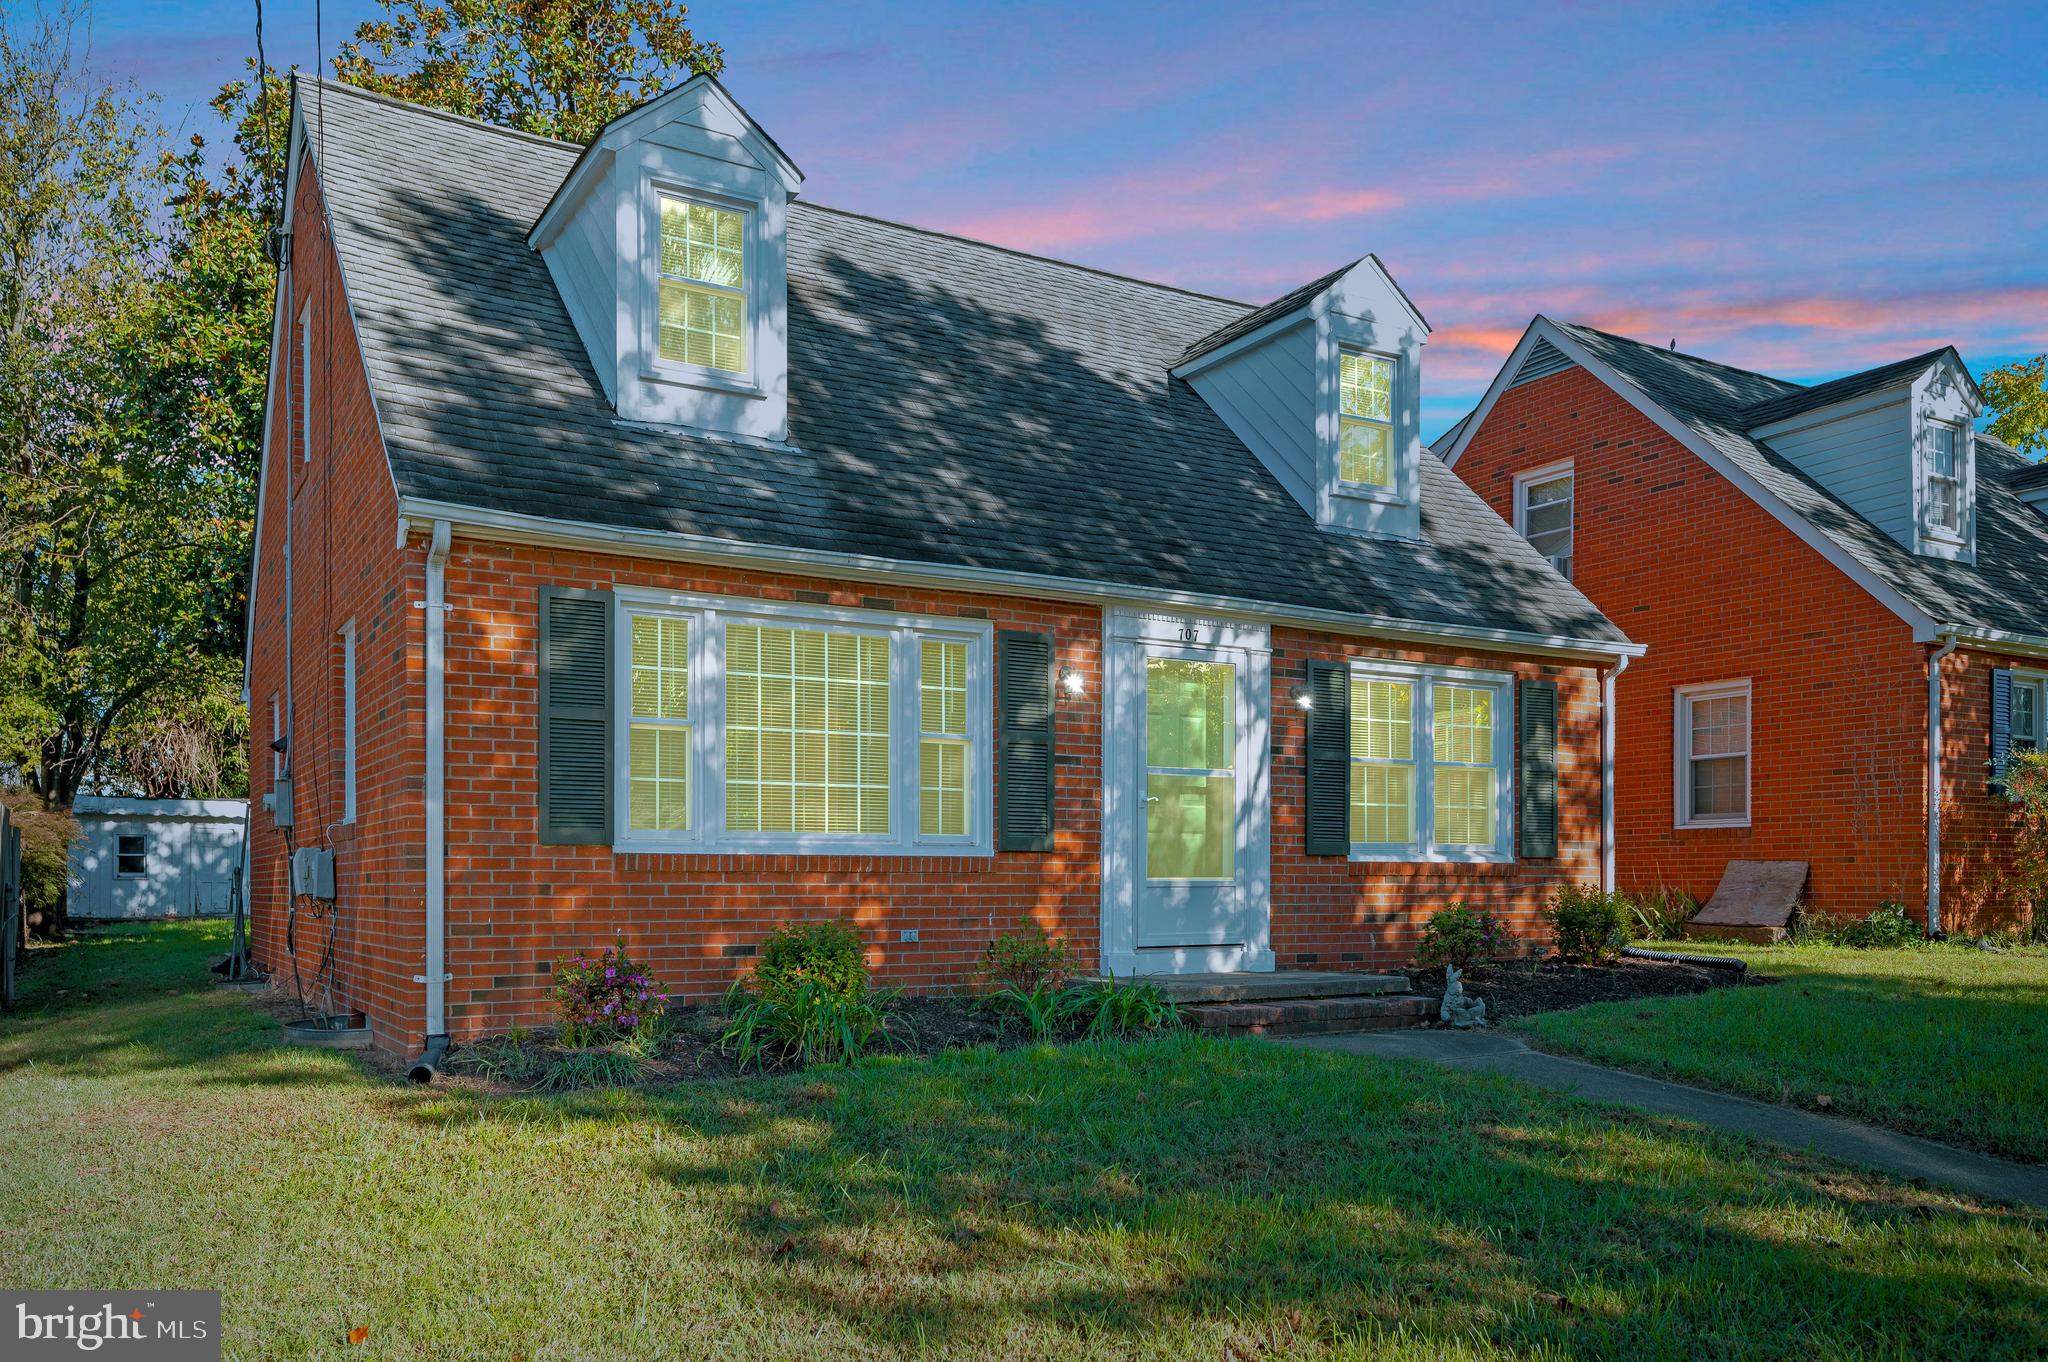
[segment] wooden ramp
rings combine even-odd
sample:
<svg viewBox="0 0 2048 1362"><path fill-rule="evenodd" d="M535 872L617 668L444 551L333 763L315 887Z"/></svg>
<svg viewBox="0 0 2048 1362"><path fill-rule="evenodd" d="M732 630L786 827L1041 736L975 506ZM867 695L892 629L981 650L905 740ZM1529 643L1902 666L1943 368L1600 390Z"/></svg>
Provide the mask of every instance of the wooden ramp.
<svg viewBox="0 0 2048 1362"><path fill-rule="evenodd" d="M1783 940L1800 903L1809 874L1809 863L1786 861L1734 861L1729 863L1717 890L1706 906L1685 925L1684 934L1688 939L1736 939L1767 943Z"/></svg>

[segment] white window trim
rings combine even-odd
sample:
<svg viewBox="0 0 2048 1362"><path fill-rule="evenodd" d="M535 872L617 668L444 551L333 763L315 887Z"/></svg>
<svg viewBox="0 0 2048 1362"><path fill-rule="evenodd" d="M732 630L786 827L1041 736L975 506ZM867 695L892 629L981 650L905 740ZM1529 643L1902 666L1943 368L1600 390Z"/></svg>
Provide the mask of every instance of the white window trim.
<svg viewBox="0 0 2048 1362"><path fill-rule="evenodd" d="M1929 417L1927 421L1927 457L1922 472L1920 493L1922 533L1926 539L1953 546L1962 546L1966 541L1969 511L1966 499L1973 448L1973 433L1964 423ZM1934 457L1935 433L1944 429L1954 432L1956 441L1956 467L1953 478L1938 474ZM1939 480L1953 485L1953 503L1957 523L1953 528L1933 521L1933 486Z"/></svg>
<svg viewBox="0 0 2048 1362"><path fill-rule="evenodd" d="M1349 859L1355 862L1392 863L1501 864L1514 863L1516 776L1514 761L1516 712L1516 691L1513 674L1454 667L1420 665L1353 658L1348 679L1392 680L1413 686L1414 841L1404 845L1352 843ZM1491 847L1437 845L1434 839L1434 710L1435 688L1439 682L1495 691L1494 766L1497 777L1495 795L1495 840ZM1349 819L1349 772L1347 768L1346 815Z"/></svg>
<svg viewBox="0 0 2048 1362"><path fill-rule="evenodd" d="M310 295L302 307L298 320L300 399L301 424L300 437L302 464L310 465L312 458L313 433L312 336L313 301Z"/></svg>
<svg viewBox="0 0 2048 1362"><path fill-rule="evenodd" d="M1337 381L1332 384L1334 444L1331 469L1332 495L1356 501L1405 506L1414 499L1409 491L1401 429L1403 368L1400 355L1338 337L1335 343ZM1346 417L1343 408L1341 377L1343 355L1352 354L1376 360L1388 366L1389 418L1384 424L1389 433L1391 487L1344 479L1341 470L1342 430L1345 419L1372 421L1368 418Z"/></svg>
<svg viewBox="0 0 2048 1362"><path fill-rule="evenodd" d="M2022 689L2032 690L2035 697L2035 720L2036 730L2032 736L2037 745L2033 750L2048 751L2048 672L2015 669L2013 673L2015 725L2010 735L2014 751L2023 750L2018 747L2020 736L2016 724L2018 707L2017 694Z"/></svg>
<svg viewBox="0 0 2048 1362"><path fill-rule="evenodd" d="M1576 567L1576 475L1573 461L1567 460L1515 475L1513 488L1514 522L1516 533L1526 541L1530 540L1527 522L1529 489L1536 485L1565 477L1573 479L1570 506L1571 559ZM1545 555L1547 562L1551 556Z"/></svg>
<svg viewBox="0 0 2048 1362"><path fill-rule="evenodd" d="M343 681L342 751L342 785L343 803L341 824L354 824L357 813L357 675L356 623L352 617L341 629Z"/></svg>
<svg viewBox="0 0 2048 1362"><path fill-rule="evenodd" d="M1755 710L1751 680L1703 683L1679 687L1674 690L1674 827L1679 830L1745 828L1751 826L1753 811ZM1739 817L1704 818L1694 817L1691 808L1691 711L1694 701L1739 696L1744 699L1748 717L1749 740L1741 754L1745 762L1744 813ZM1723 752L1722 757L1738 755Z"/></svg>
<svg viewBox="0 0 2048 1362"><path fill-rule="evenodd" d="M760 234L765 205L758 200L715 191L669 178L647 176L641 197L642 255L639 290L640 339L643 378L747 396L765 396L761 375L764 310L759 274L764 255ZM661 230L660 204L665 197L738 213L743 217L744 339L747 369L743 374L664 358L659 349L659 305Z"/></svg>
<svg viewBox="0 0 2048 1362"><path fill-rule="evenodd" d="M268 741L271 753L271 776L273 785L283 777L285 770L286 754L275 747L276 740L283 736L280 700L278 694L274 692L269 699L270 720Z"/></svg>
<svg viewBox="0 0 2048 1362"><path fill-rule="evenodd" d="M145 832L117 832L114 841L114 875L116 879L129 880L146 879L148 875L149 851L149 834ZM142 842L141 854L144 868L140 871L129 872L121 870L120 865L122 856L121 847L122 839L133 836Z"/></svg>
<svg viewBox="0 0 2048 1362"><path fill-rule="evenodd" d="M715 855L993 856L993 625L987 621L682 593L623 587L614 591L614 851L621 853L689 853ZM724 696L722 659L726 624L734 622L860 630L890 636L891 833L885 838L843 833L732 832L724 828ZM628 827L631 702L631 619L638 614L689 619L689 699L692 733L687 832L636 830ZM968 690L970 833L966 837L925 835L918 831L920 708L918 643L928 639L968 644Z"/></svg>

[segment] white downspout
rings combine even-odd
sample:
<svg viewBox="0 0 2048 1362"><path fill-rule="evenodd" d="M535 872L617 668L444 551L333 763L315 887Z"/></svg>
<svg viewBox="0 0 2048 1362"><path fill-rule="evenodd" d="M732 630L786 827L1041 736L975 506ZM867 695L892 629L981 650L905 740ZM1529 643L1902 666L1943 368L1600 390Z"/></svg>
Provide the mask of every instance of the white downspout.
<svg viewBox="0 0 2048 1362"><path fill-rule="evenodd" d="M1930 655L1928 670L1928 703L1929 725L1927 855L1926 931L1931 938L1942 933L1941 912L1941 830L1943 726L1941 662L1961 644L1958 635L1952 631L1940 636L1946 641Z"/></svg>
<svg viewBox="0 0 2048 1362"><path fill-rule="evenodd" d="M1611 894L1616 890L1617 870L1614 787L1617 743L1616 736L1616 680L1629 666L1631 658L1624 654L1617 658L1616 665L1604 674L1602 680L1601 738L1602 814L1602 891Z"/></svg>
<svg viewBox="0 0 2048 1362"><path fill-rule="evenodd" d="M446 589L445 572L451 537L449 522L438 520L434 524L426 564L425 676L426 700L425 807L426 868L425 905L425 1027L429 1046L446 1035L445 1006L445 814L444 806L445 702L444 690Z"/></svg>

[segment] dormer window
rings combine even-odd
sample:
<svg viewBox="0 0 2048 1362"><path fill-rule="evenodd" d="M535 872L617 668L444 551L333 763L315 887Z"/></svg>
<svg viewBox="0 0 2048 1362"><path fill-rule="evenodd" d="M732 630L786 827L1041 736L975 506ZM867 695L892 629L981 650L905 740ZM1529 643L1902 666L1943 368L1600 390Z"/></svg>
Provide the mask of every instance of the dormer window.
<svg viewBox="0 0 2048 1362"><path fill-rule="evenodd" d="M1962 527L1963 445L1961 431L1956 425L1944 422L1930 423L1931 449L1927 472L1927 503L1930 528L1936 532L1960 537Z"/></svg>
<svg viewBox="0 0 2048 1362"><path fill-rule="evenodd" d="M1342 482L1387 490L1394 486L1393 363L1386 358L1346 349L1340 355L1340 384L1339 477Z"/></svg>
<svg viewBox="0 0 2048 1362"><path fill-rule="evenodd" d="M747 325L746 214L742 211L664 194L660 198L659 319L658 353L663 360L738 375L747 373Z"/></svg>

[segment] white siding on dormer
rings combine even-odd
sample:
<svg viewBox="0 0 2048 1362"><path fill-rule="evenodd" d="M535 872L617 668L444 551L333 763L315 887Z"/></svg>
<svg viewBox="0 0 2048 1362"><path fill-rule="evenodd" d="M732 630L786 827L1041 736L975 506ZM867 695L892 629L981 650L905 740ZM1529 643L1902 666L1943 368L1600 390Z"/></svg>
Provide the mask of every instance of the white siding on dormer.
<svg viewBox="0 0 2048 1362"><path fill-rule="evenodd" d="M1916 539L1911 389L1903 386L1870 402L1805 414L1795 422L1758 430L1759 438L1889 536L1911 549Z"/></svg>
<svg viewBox="0 0 2048 1362"><path fill-rule="evenodd" d="M1317 513L1317 388L1315 366L1315 328L1307 321L1259 346L1243 350L1190 378L1191 385L1312 517Z"/></svg>
<svg viewBox="0 0 2048 1362"><path fill-rule="evenodd" d="M616 354L616 296L615 254L610 231L592 214L579 214L569 223L551 249L547 261L572 320L584 342L608 399L617 405L617 365L608 358Z"/></svg>

